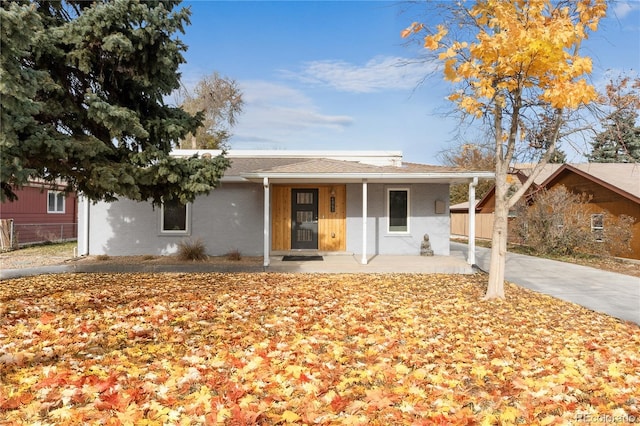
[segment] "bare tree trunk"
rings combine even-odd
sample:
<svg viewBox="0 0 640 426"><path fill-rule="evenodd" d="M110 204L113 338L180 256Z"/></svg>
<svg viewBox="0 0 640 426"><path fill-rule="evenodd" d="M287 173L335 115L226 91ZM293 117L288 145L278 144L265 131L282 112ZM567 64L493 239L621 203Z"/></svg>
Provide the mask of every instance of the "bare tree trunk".
<svg viewBox="0 0 640 426"><path fill-rule="evenodd" d="M494 222L492 236L492 246L490 262L490 270L487 290L484 299L505 298L504 287L504 281L506 261L508 230L508 211L509 213L508 201L506 197L508 188L506 176L496 176L495 201Z"/></svg>
<svg viewBox="0 0 640 426"><path fill-rule="evenodd" d="M507 224L509 207L507 195L509 186L507 181L507 177L515 143L513 136L517 130L517 125L512 127L506 153L503 145L502 110L497 104L494 110L494 124L496 149L495 156L495 203L492 238L492 244L488 287L484 299L504 298L504 280L506 260L507 236L508 229ZM517 107L513 112L517 114Z"/></svg>

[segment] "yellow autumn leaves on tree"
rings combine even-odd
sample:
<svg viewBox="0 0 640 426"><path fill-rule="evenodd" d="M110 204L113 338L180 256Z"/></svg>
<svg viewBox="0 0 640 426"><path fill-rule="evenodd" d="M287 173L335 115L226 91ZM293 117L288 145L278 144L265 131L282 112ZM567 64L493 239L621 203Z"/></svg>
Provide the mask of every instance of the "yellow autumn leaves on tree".
<svg viewBox="0 0 640 426"><path fill-rule="evenodd" d="M581 0L569 3L555 2L548 0L479 0L467 11L477 30L474 40L453 40L446 37L449 33L445 26L439 25L424 38L424 46L428 49L440 52L438 59L443 62L445 79L454 83L463 81L467 83L462 90L452 94L449 99L457 103L461 109L472 115L481 116L495 103L502 104L507 95L536 89L538 99L554 108L575 108L596 99L597 95L593 87L586 82L585 76L591 72L592 64L590 58L579 55L579 47L590 31L595 31L601 18L606 14L606 0ZM403 37L426 30L425 24L414 23L402 33Z"/></svg>
<svg viewBox="0 0 640 426"><path fill-rule="evenodd" d="M426 32L424 47L434 52L436 63L441 63L445 80L452 83L454 88L448 97L464 115L483 119L483 124L491 128L495 158L495 203L489 271L489 282L484 299L505 298L504 285L507 245L509 211L527 191L544 166L553 156L562 134L564 138L579 129L566 129L570 125L566 119L573 112L595 101L598 97L594 87L585 80L593 69L591 59L580 54L580 47L590 31L597 30L599 22L606 14L607 0L584 0L564 1L542 0L476 0L438 3L444 12L440 17L448 25L438 25L434 28L421 23L413 23L400 34L405 37ZM519 188L512 191L507 182L507 175L517 158L524 154L537 163L529 177ZM530 145L523 137L527 132L536 131L545 121L549 130L544 144L538 147Z"/></svg>

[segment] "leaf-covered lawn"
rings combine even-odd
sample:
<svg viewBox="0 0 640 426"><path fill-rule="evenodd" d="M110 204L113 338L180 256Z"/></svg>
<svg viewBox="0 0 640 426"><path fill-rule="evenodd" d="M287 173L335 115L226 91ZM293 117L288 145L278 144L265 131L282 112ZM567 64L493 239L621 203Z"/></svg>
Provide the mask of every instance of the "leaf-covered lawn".
<svg viewBox="0 0 640 426"><path fill-rule="evenodd" d="M481 300L487 278L479 276L414 275L182 274L78 274L34 277L0 282L0 417L10 424L287 424L556 424L607 415L626 421L640 418L640 330L637 326L510 285L507 289L508 302Z"/></svg>

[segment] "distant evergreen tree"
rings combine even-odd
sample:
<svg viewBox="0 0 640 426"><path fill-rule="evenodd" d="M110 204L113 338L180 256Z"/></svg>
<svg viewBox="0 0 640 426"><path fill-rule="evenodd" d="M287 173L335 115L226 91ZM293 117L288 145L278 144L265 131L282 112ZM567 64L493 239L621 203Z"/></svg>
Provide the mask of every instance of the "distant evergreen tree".
<svg viewBox="0 0 640 426"><path fill-rule="evenodd" d="M177 158L167 155L187 133L195 131L201 123L203 114L191 115L179 108L166 105L163 98L179 87L178 65L184 62L183 53L187 47L173 34L184 31L190 12L186 9L174 10L179 1L136 1L132 0L94 1L39 1L2 2L0 9L0 26L2 33L0 51L1 102L0 169L2 198L16 199L15 189L34 177L52 181L59 178L68 182L69 186L91 199L111 201L121 197L158 203L165 199L177 198L184 203L215 188L229 163L226 158Z"/></svg>
<svg viewBox="0 0 640 426"><path fill-rule="evenodd" d="M566 155L564 151L560 149L557 148L552 155L549 160L549 163L558 164L562 164L566 163Z"/></svg>
<svg viewBox="0 0 640 426"><path fill-rule="evenodd" d="M635 162L640 161L640 128L637 124L638 120L638 110L640 106L640 78L632 79L628 77L618 77L615 81L611 80L607 86L603 97L605 101L604 107L609 109L609 113L602 121L603 131L597 134L591 143L593 151L588 155L589 162Z"/></svg>
<svg viewBox="0 0 640 426"><path fill-rule="evenodd" d="M604 123L604 130L596 135L592 143L592 150L588 158L590 162L606 163L607 162L617 162L624 163L640 161L640 127L636 125L638 115L636 111L623 110L619 110L609 115L608 115Z"/></svg>

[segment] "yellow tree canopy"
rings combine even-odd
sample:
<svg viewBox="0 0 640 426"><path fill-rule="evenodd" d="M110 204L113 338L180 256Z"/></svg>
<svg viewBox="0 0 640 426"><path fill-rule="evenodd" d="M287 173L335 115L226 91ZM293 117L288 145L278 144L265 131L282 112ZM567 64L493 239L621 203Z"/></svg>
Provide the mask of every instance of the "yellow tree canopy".
<svg viewBox="0 0 640 426"><path fill-rule="evenodd" d="M529 89L535 89L535 97L531 102L542 102L554 108L568 108L573 109L597 99L596 90L584 79L592 70L592 63L590 58L579 55L579 48L582 41L588 37L588 31L595 31L601 18L606 15L606 0L579 0L568 2L553 2L549 0L478 0L467 12L476 30L475 40L450 40L448 28L440 24L432 30L422 24L414 23L402 33L403 38L422 31L428 31L423 43L426 48L439 53L439 59L443 61L445 79L454 83L464 83L459 90L450 95L449 99L457 103L460 108L471 115L480 116L491 106L504 106L509 94L522 94Z"/></svg>
<svg viewBox="0 0 640 426"><path fill-rule="evenodd" d="M444 79L455 84L457 89L449 97L464 113L493 120L495 143L495 202L489 280L485 299L504 298L504 276L506 259L509 209L519 200L555 152L565 113L590 103L598 98L596 91L586 80L592 69L592 59L579 55L581 43L588 37L589 31L596 31L601 18L606 15L606 0L477 0L467 7L467 2L462 0L447 5L454 19L452 26L439 25L433 29L415 22L402 33L404 37L425 31L424 46L438 54L438 59L444 63ZM529 130L534 130L542 125L546 137L541 147L542 153L532 173L519 189L510 192L507 176L516 148L518 136ZM463 37L455 37L451 32L468 31ZM524 121L529 120L529 129Z"/></svg>

